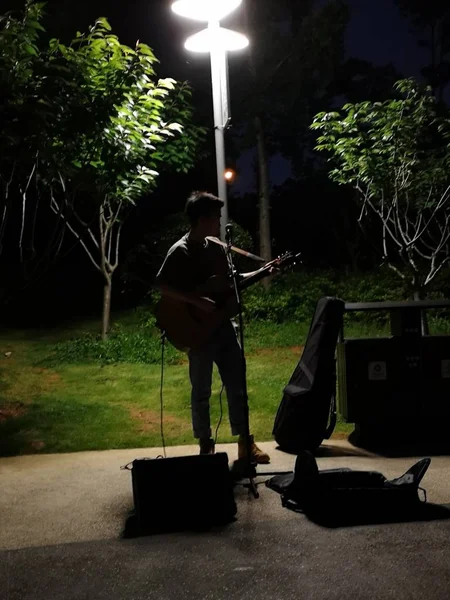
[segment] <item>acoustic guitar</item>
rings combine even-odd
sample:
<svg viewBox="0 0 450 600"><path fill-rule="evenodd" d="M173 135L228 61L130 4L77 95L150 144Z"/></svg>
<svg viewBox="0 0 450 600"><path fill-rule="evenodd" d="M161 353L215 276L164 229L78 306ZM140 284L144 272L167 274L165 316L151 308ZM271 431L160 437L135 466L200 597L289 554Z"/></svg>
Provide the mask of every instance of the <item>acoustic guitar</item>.
<svg viewBox="0 0 450 600"><path fill-rule="evenodd" d="M238 311L238 305L232 279L213 276L194 291L201 296L207 297L215 301L217 309L213 312L209 313L189 303L180 301L167 296L163 295L156 309L156 314L158 327L164 332L168 340L179 350L186 351L198 349L205 343L222 322L237 315ZM300 262L300 254L295 254L288 252L269 262L263 267L253 274L241 279L239 283L240 290L243 290L271 274L272 269L283 270Z"/></svg>

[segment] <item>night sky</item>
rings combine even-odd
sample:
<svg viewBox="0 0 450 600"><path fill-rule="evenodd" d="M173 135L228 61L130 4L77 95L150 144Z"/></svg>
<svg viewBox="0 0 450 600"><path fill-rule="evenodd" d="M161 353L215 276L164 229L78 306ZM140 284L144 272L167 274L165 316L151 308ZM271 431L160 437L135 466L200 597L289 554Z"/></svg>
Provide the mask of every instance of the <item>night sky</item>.
<svg viewBox="0 0 450 600"><path fill-rule="evenodd" d="M348 56L355 56L370 61L377 65L383 65L391 62L402 72L406 75L420 76L420 65L427 61L426 51L418 47L416 35L411 30L410 25L401 14L393 0L347 0L352 10L352 19L347 34L347 50Z"/></svg>

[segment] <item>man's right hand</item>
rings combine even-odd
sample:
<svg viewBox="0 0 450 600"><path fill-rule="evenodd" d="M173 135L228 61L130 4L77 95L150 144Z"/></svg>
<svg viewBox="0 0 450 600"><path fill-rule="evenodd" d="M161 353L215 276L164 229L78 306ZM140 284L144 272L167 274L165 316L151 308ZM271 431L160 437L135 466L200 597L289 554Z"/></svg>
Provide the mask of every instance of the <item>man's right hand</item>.
<svg viewBox="0 0 450 600"><path fill-rule="evenodd" d="M207 313L211 313L215 312L217 307L215 302L209 298L205 297L200 297L196 300L195 304L198 308L206 312Z"/></svg>

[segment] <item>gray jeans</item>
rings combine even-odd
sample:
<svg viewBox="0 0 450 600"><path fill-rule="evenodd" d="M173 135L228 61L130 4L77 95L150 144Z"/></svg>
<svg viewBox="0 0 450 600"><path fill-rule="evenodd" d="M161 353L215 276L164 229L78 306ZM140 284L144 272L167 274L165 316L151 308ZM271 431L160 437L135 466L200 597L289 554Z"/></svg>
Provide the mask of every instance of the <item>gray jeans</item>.
<svg viewBox="0 0 450 600"><path fill-rule="evenodd" d="M211 438L210 415L210 404L213 364L216 363L227 394L228 410L232 435L246 434L246 412L247 408L244 398L242 383L242 362L241 351L234 326L231 321L226 321L213 335L207 344L200 350L188 352L190 381L192 386L191 399L193 431L195 438Z"/></svg>

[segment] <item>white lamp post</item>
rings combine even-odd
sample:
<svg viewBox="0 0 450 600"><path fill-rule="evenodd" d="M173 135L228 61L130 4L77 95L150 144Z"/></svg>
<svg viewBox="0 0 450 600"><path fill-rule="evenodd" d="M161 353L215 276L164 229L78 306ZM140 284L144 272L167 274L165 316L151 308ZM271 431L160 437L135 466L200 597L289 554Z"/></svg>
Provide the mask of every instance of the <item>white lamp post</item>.
<svg viewBox="0 0 450 600"><path fill-rule="evenodd" d="M193 52L210 52L211 64L215 135L218 190L218 195L224 203L221 221L221 238L225 240L225 227L228 221L227 184L225 177L225 145L224 132L230 119L229 110L228 75L227 52L239 50L248 46L249 40L242 34L220 27L220 20L232 12L241 4L243 0L178 0L172 4L172 11L181 16L208 23L208 27L187 39L185 45L186 49Z"/></svg>

